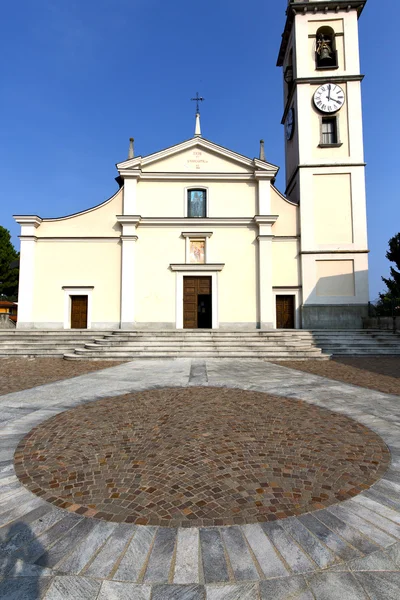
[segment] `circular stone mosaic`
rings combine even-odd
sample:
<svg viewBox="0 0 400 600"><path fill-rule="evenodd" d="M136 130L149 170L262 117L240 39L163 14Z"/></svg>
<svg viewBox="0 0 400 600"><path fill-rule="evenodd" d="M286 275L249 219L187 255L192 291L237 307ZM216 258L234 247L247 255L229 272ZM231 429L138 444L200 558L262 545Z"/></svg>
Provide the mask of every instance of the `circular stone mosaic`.
<svg viewBox="0 0 400 600"><path fill-rule="evenodd" d="M379 436L354 420L304 402L250 391L209 387L193 388L153 390L100 400L59 414L32 430L20 443L15 454L16 472L22 483L43 499L74 512L110 521L167 526L212 526L250 523L273 520L322 508L354 496L370 486L384 474L389 462L389 452Z"/></svg>

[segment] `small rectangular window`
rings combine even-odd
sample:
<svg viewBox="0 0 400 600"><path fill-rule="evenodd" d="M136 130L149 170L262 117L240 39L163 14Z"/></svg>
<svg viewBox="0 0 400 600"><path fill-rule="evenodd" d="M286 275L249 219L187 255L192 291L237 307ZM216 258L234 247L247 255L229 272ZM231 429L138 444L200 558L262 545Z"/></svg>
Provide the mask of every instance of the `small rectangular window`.
<svg viewBox="0 0 400 600"><path fill-rule="evenodd" d="M198 189L193 190L188 190L188 204L187 217L195 217L206 218L206 190Z"/></svg>
<svg viewBox="0 0 400 600"><path fill-rule="evenodd" d="M321 145L330 145L338 143L337 126L337 121L336 117L326 117L322 119L322 126Z"/></svg>

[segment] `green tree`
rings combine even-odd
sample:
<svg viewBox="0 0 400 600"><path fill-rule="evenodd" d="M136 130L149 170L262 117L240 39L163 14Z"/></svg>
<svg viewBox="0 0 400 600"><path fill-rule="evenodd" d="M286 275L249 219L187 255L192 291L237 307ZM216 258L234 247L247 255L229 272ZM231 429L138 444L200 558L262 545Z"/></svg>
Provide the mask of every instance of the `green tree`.
<svg viewBox="0 0 400 600"><path fill-rule="evenodd" d="M13 300L17 300L19 271L18 264L19 254L12 245L10 232L0 225L0 298L12 301Z"/></svg>
<svg viewBox="0 0 400 600"><path fill-rule="evenodd" d="M386 254L386 258L395 265L397 269L392 266L390 268L390 278L381 277L387 288L387 291L379 295L380 298L379 303L380 307L390 314L394 311L399 313L400 309L400 232L389 240L389 248Z"/></svg>

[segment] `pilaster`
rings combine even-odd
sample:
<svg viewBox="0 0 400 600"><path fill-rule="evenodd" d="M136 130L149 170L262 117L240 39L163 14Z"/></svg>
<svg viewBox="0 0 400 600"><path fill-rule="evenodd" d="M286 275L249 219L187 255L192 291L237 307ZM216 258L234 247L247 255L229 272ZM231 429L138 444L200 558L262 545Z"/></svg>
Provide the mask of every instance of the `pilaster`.
<svg viewBox="0 0 400 600"><path fill-rule="evenodd" d="M256 216L254 219L259 228L258 243L258 295L259 313L260 329L272 329L274 326L274 307L273 284L273 274L272 241L274 237L272 231L272 227L278 217L273 215L271 216Z"/></svg>
<svg viewBox="0 0 400 600"><path fill-rule="evenodd" d="M33 311L34 299L35 254L37 238L35 234L36 230L40 225L43 220L36 216L14 216L17 223L21 225L20 246L20 261L19 280L18 303L18 315L17 328L29 328L33 327L34 317Z"/></svg>
<svg viewBox="0 0 400 600"><path fill-rule="evenodd" d="M133 216L117 216L117 220L122 226L121 245L122 243L121 254L121 306L120 329L133 329L135 326L135 267L136 244L138 237L136 234L136 229L141 217Z"/></svg>

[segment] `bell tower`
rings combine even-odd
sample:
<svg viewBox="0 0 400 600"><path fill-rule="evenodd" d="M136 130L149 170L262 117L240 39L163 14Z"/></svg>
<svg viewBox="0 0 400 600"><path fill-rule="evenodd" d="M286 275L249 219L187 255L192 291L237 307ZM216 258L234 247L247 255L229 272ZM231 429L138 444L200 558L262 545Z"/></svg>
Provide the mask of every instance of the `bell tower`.
<svg viewBox="0 0 400 600"><path fill-rule="evenodd" d="M302 275L302 328L361 328L363 316L367 316L369 294L364 151L363 146L360 61L359 56L358 21L367 0L288 0L287 19L277 64L283 68L284 88L284 110L282 123L285 127L286 193L288 199L300 205L300 256Z"/></svg>

